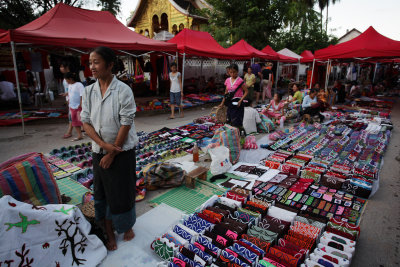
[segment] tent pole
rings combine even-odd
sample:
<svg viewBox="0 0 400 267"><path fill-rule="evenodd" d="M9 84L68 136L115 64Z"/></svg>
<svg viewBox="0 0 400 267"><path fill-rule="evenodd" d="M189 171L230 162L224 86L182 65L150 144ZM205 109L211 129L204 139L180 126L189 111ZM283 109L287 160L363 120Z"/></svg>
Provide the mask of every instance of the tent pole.
<svg viewBox="0 0 400 267"><path fill-rule="evenodd" d="M300 70L300 59L299 57L298 62L297 77L297 82L299 82Z"/></svg>
<svg viewBox="0 0 400 267"><path fill-rule="evenodd" d="M275 88L276 92L278 88L277 89L277 85L279 77L278 78L279 74L279 63L281 62L277 61L276 77L275 82Z"/></svg>
<svg viewBox="0 0 400 267"><path fill-rule="evenodd" d="M325 92L327 89L328 85L329 73L328 75L329 71L330 61L328 58L326 73L325 88Z"/></svg>
<svg viewBox="0 0 400 267"><path fill-rule="evenodd" d="M371 82L375 83L376 74L377 70L377 64L379 63L376 63L375 66L373 78L373 81Z"/></svg>
<svg viewBox="0 0 400 267"><path fill-rule="evenodd" d="M13 41L10 42L11 47L13 60L15 76L16 77L16 81L18 97L19 106L20 110L22 127L23 135L25 134L25 128L23 114L21 97L21 93L19 80L17 66L16 58L15 45Z"/></svg>
<svg viewBox="0 0 400 267"><path fill-rule="evenodd" d="M312 70L310 82L309 89L313 88L312 87L313 79L314 72L315 62L315 58L313 59Z"/></svg>
<svg viewBox="0 0 400 267"><path fill-rule="evenodd" d="M182 68L182 91L184 87L184 82L185 66L185 61L186 55L187 54L183 53L183 57Z"/></svg>

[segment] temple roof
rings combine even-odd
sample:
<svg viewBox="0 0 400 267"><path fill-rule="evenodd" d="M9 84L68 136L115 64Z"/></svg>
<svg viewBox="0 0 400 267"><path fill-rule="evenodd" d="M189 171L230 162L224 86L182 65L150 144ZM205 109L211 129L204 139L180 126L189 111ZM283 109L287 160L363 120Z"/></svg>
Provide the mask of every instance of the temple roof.
<svg viewBox="0 0 400 267"><path fill-rule="evenodd" d="M193 14L195 10L205 8L210 8L210 5L204 0L168 0L175 9L181 13L186 16L195 18L203 20L207 20L207 18ZM140 15L141 11L147 3L147 1L145 0L139 0L139 2L135 11L132 17L128 23L127 24L128 27L135 27L137 22L136 20L138 15Z"/></svg>

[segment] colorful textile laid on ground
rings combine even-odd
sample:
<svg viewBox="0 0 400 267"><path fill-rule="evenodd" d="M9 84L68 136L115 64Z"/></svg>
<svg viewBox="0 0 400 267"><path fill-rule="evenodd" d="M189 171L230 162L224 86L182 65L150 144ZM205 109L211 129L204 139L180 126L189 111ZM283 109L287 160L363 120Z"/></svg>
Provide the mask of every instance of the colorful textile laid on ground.
<svg viewBox="0 0 400 267"><path fill-rule="evenodd" d="M1 234L0 251L0 266L96 266L106 257L107 253L106 248L98 237L94 235L89 235L91 226L86 220L79 209L75 206L59 204L37 206L26 203L20 202L9 196L3 196L0 200L0 224L2 228Z"/></svg>
<svg viewBox="0 0 400 267"><path fill-rule="evenodd" d="M52 118L67 118L67 116L66 109L55 109L54 110L50 110L28 111L23 111L23 114L24 122L41 119ZM18 111L18 113L14 112L3 112L1 113L0 114L0 126L7 126L21 123L21 115Z"/></svg>
<svg viewBox="0 0 400 267"><path fill-rule="evenodd" d="M287 206L282 206L269 198L254 194L250 191L238 188L229 191L221 197L215 197L206 202L198 211L185 217L178 223L172 226L169 231L154 240L151 247L161 259L168 262L160 266L252 266L291 266L296 267L305 262L306 266L349 266L354 255L356 243L361 229L353 224L334 219L330 219L305 211L300 212Z"/></svg>
<svg viewBox="0 0 400 267"><path fill-rule="evenodd" d="M383 156L390 140L392 125L387 114L361 109L354 112L330 111L327 125L317 123L308 125L303 124L281 131L275 132L269 135L271 143L260 146L273 152L258 164L242 162L236 164L227 172L243 178L240 180L221 183L231 188L220 196L213 196L192 214L184 218L171 227L169 231L154 240L152 248L161 259L168 262L160 266L346 266L350 266L360 232L359 223L370 197L379 188L379 173L383 163Z"/></svg>
<svg viewBox="0 0 400 267"><path fill-rule="evenodd" d="M29 153L11 159L5 162L0 165L0 196L9 195L20 201L22 201L36 205L57 204L61 203L60 193L52 173L43 155L39 153Z"/></svg>
<svg viewBox="0 0 400 267"><path fill-rule="evenodd" d="M222 101L223 96L214 94L190 94L184 96L182 103L183 108L189 108L198 106L203 105L209 103L218 103ZM167 99L154 99L145 103L137 102L137 112L143 111L156 110L170 110L170 102L169 98Z"/></svg>
<svg viewBox="0 0 400 267"><path fill-rule="evenodd" d="M73 204L77 205L83 203L84 195L93 191L93 180L92 157L91 143L89 142L67 147L63 147L52 150L47 157L47 161L53 175L57 180L57 182L60 192L70 198L67 204Z"/></svg>

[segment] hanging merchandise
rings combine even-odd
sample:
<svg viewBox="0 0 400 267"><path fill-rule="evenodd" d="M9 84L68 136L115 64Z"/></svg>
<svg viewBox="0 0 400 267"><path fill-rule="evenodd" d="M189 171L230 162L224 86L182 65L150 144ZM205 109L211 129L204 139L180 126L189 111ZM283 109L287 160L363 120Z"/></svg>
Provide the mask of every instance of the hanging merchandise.
<svg viewBox="0 0 400 267"><path fill-rule="evenodd" d="M169 80L169 66L168 61L166 56L164 55L163 71L162 74L162 80L166 80L165 81Z"/></svg>
<svg viewBox="0 0 400 267"><path fill-rule="evenodd" d="M138 83L142 83L144 80L144 74L142 69L139 63L138 59L136 59L135 70L135 82Z"/></svg>
<svg viewBox="0 0 400 267"><path fill-rule="evenodd" d="M31 61L31 71L35 72L39 72L43 71L42 62L42 57L41 53L32 53L34 52L30 53Z"/></svg>

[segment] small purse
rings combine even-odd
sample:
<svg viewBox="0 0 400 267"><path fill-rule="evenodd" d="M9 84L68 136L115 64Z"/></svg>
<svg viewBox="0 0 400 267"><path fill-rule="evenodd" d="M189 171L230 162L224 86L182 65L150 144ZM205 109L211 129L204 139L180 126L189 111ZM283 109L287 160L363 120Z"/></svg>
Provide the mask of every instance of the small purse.
<svg viewBox="0 0 400 267"><path fill-rule="evenodd" d="M174 247L168 245L167 240L161 240L160 238L155 240L152 242L151 247L160 258L164 260L170 260L174 257L175 251Z"/></svg>
<svg viewBox="0 0 400 267"><path fill-rule="evenodd" d="M234 91L226 93L224 96L225 101L224 102L225 106L230 106L232 102L232 100L234 97L237 91L241 88L244 83L244 80Z"/></svg>

